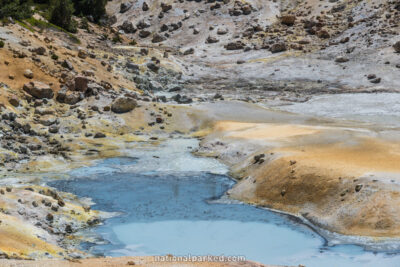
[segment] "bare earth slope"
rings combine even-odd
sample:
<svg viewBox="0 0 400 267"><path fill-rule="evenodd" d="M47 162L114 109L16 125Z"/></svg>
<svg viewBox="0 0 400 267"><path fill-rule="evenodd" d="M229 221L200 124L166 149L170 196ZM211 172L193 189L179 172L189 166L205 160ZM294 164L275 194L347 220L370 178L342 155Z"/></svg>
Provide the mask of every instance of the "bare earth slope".
<svg viewBox="0 0 400 267"><path fill-rule="evenodd" d="M365 91L397 91L400 86L398 76L400 59L391 46L398 40L399 26L397 22L399 18L398 2L392 1L225 1L112 1L108 6L108 12L115 15L114 26L119 27L142 44L172 48L176 51L185 54L179 62L183 65L183 71L191 91L195 88L206 88L218 90L226 89L226 94L240 88L264 95L265 90L315 93L322 92ZM119 5L132 3L132 7L122 14ZM375 74L377 79L367 79L368 74ZM150 7L145 12L142 7L144 2Z"/></svg>

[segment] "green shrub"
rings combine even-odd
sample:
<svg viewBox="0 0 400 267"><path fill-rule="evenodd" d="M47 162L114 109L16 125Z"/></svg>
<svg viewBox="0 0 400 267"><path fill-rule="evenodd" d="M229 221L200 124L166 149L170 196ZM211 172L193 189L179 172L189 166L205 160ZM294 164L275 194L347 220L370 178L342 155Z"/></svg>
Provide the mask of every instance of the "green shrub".
<svg viewBox="0 0 400 267"><path fill-rule="evenodd" d="M74 9L73 4L71 0L53 0L51 4L50 21L52 23L58 26L63 28L68 31L72 32L76 32L76 23L72 18L73 12L74 14Z"/></svg>
<svg viewBox="0 0 400 267"><path fill-rule="evenodd" d="M21 20L32 16L31 2L27 0L0 0L0 19L4 18L11 17L17 20Z"/></svg>
<svg viewBox="0 0 400 267"><path fill-rule="evenodd" d="M76 10L75 15L77 15L92 16L95 21L98 22L100 18L104 15L105 15L106 11L105 7L107 3L107 0L73 0L75 9Z"/></svg>
<svg viewBox="0 0 400 267"><path fill-rule="evenodd" d="M52 53L51 58L54 60L58 60L59 57L57 56L59 55L53 54Z"/></svg>
<svg viewBox="0 0 400 267"><path fill-rule="evenodd" d="M113 38L112 41L114 43L121 43L122 41L121 36L117 33L116 33Z"/></svg>
<svg viewBox="0 0 400 267"><path fill-rule="evenodd" d="M0 40L0 48L3 48L5 44L4 41Z"/></svg>
<svg viewBox="0 0 400 267"><path fill-rule="evenodd" d="M82 29L87 30L85 31L90 32L90 29L88 19L85 17L84 16L81 20L79 28Z"/></svg>

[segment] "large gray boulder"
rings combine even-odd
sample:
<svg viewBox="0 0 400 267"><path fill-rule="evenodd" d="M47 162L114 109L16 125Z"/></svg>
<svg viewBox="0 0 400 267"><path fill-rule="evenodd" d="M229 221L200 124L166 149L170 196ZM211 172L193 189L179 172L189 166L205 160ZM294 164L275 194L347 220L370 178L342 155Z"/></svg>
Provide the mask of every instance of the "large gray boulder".
<svg viewBox="0 0 400 267"><path fill-rule="evenodd" d="M31 82L24 84L23 89L26 92L30 95L36 98L42 99L43 98L51 99L54 95L54 93L50 86L44 83L36 81L32 81L34 82Z"/></svg>
<svg viewBox="0 0 400 267"><path fill-rule="evenodd" d="M111 109L114 113L124 113L129 112L135 108L137 107L137 102L132 98L124 97L120 97L116 99L112 102Z"/></svg>

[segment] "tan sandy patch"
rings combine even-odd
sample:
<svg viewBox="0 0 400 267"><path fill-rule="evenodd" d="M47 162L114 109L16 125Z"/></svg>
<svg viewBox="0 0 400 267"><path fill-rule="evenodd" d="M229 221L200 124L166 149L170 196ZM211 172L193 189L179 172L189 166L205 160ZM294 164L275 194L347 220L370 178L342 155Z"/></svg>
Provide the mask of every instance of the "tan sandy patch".
<svg viewBox="0 0 400 267"><path fill-rule="evenodd" d="M260 139L275 140L283 138L286 138L303 135L308 135L318 133L320 130L314 127L298 125L282 124L253 123L238 122L226 121L216 122L215 129L217 131L222 131L229 132L224 136L236 138L253 139Z"/></svg>

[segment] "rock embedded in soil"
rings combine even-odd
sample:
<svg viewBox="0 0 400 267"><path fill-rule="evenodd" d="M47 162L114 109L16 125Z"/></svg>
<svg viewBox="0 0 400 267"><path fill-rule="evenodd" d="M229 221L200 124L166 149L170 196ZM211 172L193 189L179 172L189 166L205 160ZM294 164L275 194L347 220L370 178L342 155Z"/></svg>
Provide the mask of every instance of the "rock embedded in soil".
<svg viewBox="0 0 400 267"><path fill-rule="evenodd" d="M272 45L270 49L271 52L273 53L277 53L282 52L287 50L285 43L276 43Z"/></svg>
<svg viewBox="0 0 400 267"><path fill-rule="evenodd" d="M148 62L150 63L146 63L148 64L146 65L148 69L154 72L158 72L159 68L160 68L159 65L156 64L152 62Z"/></svg>
<svg viewBox="0 0 400 267"><path fill-rule="evenodd" d="M149 9L149 7L147 3L145 2L143 2L142 7L143 12L144 11L148 11Z"/></svg>
<svg viewBox="0 0 400 267"><path fill-rule="evenodd" d="M210 36L206 39L206 43L209 44L217 43L220 41L215 37Z"/></svg>
<svg viewBox="0 0 400 267"><path fill-rule="evenodd" d="M61 63L62 67L69 69L67 70L73 70L74 68L71 62L67 60L64 60L62 64Z"/></svg>
<svg viewBox="0 0 400 267"><path fill-rule="evenodd" d="M34 76L33 72L29 69L26 69L24 72L24 76L29 79L32 79Z"/></svg>
<svg viewBox="0 0 400 267"><path fill-rule="evenodd" d="M121 3L120 6L120 13L124 13L130 9L132 7L132 3L128 2L124 3Z"/></svg>
<svg viewBox="0 0 400 267"><path fill-rule="evenodd" d="M225 44L225 49L230 50L239 50L244 48L244 44L240 41L235 41L237 42L231 42L226 45Z"/></svg>
<svg viewBox="0 0 400 267"><path fill-rule="evenodd" d="M134 33L136 32L136 28L135 27L131 21L125 20L121 26L119 28L125 32L126 33Z"/></svg>
<svg viewBox="0 0 400 267"><path fill-rule="evenodd" d="M190 48L188 49L185 51L184 51L183 55L189 55L194 54L195 51L194 48Z"/></svg>
<svg viewBox="0 0 400 267"><path fill-rule="evenodd" d="M79 49L78 53L78 57L82 59L86 59L88 55L86 51L83 49Z"/></svg>
<svg viewBox="0 0 400 267"><path fill-rule="evenodd" d="M146 38L151 35L151 32L146 30L141 30L139 33L139 37L144 38Z"/></svg>
<svg viewBox="0 0 400 267"><path fill-rule="evenodd" d="M381 82L381 78L378 77L378 78L371 79L370 82L374 84L377 84Z"/></svg>
<svg viewBox="0 0 400 267"><path fill-rule="evenodd" d="M88 88L89 79L86 77L82 76L78 76L74 78L75 88L76 91L85 92Z"/></svg>
<svg viewBox="0 0 400 267"><path fill-rule="evenodd" d="M394 49L396 53L400 53L400 41L397 41L393 46Z"/></svg>
<svg viewBox="0 0 400 267"><path fill-rule="evenodd" d="M106 136L104 133L99 132L95 133L95 134L93 138L97 139L100 138L105 138Z"/></svg>
<svg viewBox="0 0 400 267"><path fill-rule="evenodd" d="M326 39L330 38L330 35L328 31L324 30L321 30L317 32L317 36L322 39Z"/></svg>
<svg viewBox="0 0 400 267"><path fill-rule="evenodd" d="M12 96L9 100L9 102L12 106L17 107L20 105L18 98L14 96Z"/></svg>
<svg viewBox="0 0 400 267"><path fill-rule="evenodd" d="M349 61L350 60L346 57L340 56L336 58L335 61L335 62L340 63L344 63Z"/></svg>
<svg viewBox="0 0 400 267"><path fill-rule="evenodd" d="M289 26L290 26L294 25L296 18L294 15L285 15L280 18L282 24Z"/></svg>
<svg viewBox="0 0 400 267"><path fill-rule="evenodd" d="M51 125L49 128L49 133L56 134L54 133L58 133L59 129L59 127L55 125Z"/></svg>
<svg viewBox="0 0 400 267"><path fill-rule="evenodd" d="M154 34L152 39L152 43L157 43L162 42L166 40L166 37L165 37L161 35L156 33L157 34Z"/></svg>

